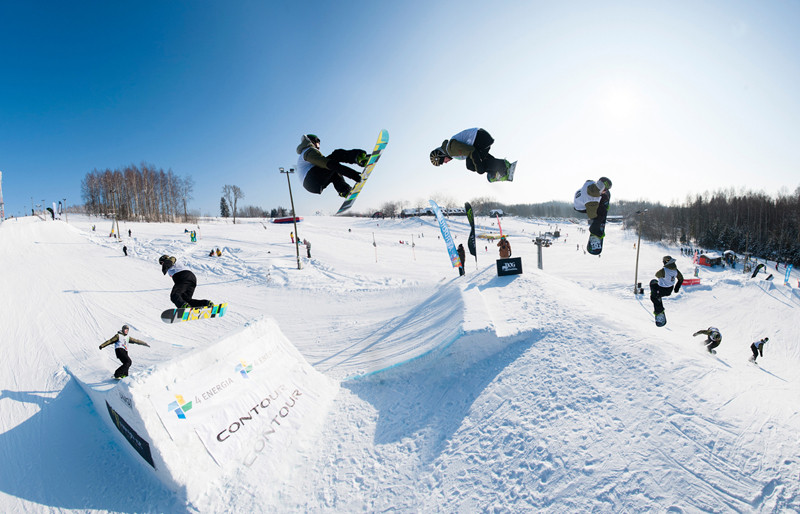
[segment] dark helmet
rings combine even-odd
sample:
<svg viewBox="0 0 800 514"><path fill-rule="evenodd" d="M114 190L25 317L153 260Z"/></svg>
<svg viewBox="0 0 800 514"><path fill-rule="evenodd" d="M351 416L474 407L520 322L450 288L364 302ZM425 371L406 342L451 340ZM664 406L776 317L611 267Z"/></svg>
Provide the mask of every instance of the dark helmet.
<svg viewBox="0 0 800 514"><path fill-rule="evenodd" d="M612 185L612 181L608 178L606 177L602 177L597 181L602 183L605 185L605 189L610 189Z"/></svg>
<svg viewBox="0 0 800 514"><path fill-rule="evenodd" d="M160 257L158 262L162 265L169 259L169 256L165 254Z"/></svg>
<svg viewBox="0 0 800 514"><path fill-rule="evenodd" d="M768 337L764 337L763 340L764 342L768 342L769 340L769 338Z"/></svg>
<svg viewBox="0 0 800 514"><path fill-rule="evenodd" d="M126 324L124 324L121 329L121 331L129 330L131 328Z"/></svg>
<svg viewBox="0 0 800 514"><path fill-rule="evenodd" d="M305 136L311 143L316 144L320 144L320 139L317 135L313 134L306 134Z"/></svg>
<svg viewBox="0 0 800 514"><path fill-rule="evenodd" d="M430 152L430 159L431 163L435 166L439 166L444 163L444 159L449 156L442 147L438 147Z"/></svg>
<svg viewBox="0 0 800 514"><path fill-rule="evenodd" d="M662 258L662 262L665 266L670 264L675 263L675 259L668 255L667 255Z"/></svg>

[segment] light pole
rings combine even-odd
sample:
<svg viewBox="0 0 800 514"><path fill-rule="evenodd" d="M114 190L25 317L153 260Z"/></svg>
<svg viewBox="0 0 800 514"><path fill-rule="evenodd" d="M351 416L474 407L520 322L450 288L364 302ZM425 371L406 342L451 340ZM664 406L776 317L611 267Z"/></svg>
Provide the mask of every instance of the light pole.
<svg viewBox="0 0 800 514"><path fill-rule="evenodd" d="M642 211L637 211L636 214L638 218L638 236L636 260L636 264L634 286L634 295L639 294L638 279L638 274L639 254L641 243L641 234L642 216L647 213L647 208Z"/></svg>
<svg viewBox="0 0 800 514"><path fill-rule="evenodd" d="M63 209L64 207L65 222L68 223L68 218L67 209L66 198L64 198L63 200L64 202L64 204Z"/></svg>
<svg viewBox="0 0 800 514"><path fill-rule="evenodd" d="M292 210L292 214L294 229L296 250L297 262L298 270L302 269L301 264L299 248L299 235L297 231L296 217L292 194L290 181L289 174L294 173L294 168L290 168L286 171L283 167L279 167L280 173L285 173L287 177L287 182L289 190L290 198L290 202Z"/></svg>

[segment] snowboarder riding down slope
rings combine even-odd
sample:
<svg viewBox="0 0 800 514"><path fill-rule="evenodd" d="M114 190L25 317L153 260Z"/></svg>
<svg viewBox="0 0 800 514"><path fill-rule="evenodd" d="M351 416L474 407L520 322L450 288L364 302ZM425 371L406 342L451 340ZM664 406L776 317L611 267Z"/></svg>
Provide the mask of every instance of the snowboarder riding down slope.
<svg viewBox="0 0 800 514"><path fill-rule="evenodd" d="M675 259L668 255L663 257L662 262L664 267L655 274L656 278L649 283L651 293L650 298L654 306L654 313L656 316L656 325L663 326L666 322L663 304L661 298L671 295L673 291L677 294L683 282L683 276L677 268Z"/></svg>
<svg viewBox="0 0 800 514"><path fill-rule="evenodd" d="M700 330L694 333L693 336L702 335L706 335L707 337L704 343L709 353L715 354L716 352L715 348L721 344L722 338L720 331L714 327L708 327L708 330Z"/></svg>
<svg viewBox="0 0 800 514"><path fill-rule="evenodd" d="M127 349L128 342L149 347L149 344L129 336L129 326L126 324L112 337L99 346L101 350L105 347L111 344L115 344L115 355L123 364L114 372L114 379L121 379L127 377L132 362L128 354Z"/></svg>
<svg viewBox="0 0 800 514"><path fill-rule="evenodd" d="M488 132L481 128L470 128L453 135L450 140L444 140L441 146L431 151L430 156L431 163L436 167L449 162L453 159L466 160L466 166L468 170L487 175L487 179L491 182L508 179L511 163L504 159L498 159L492 156L489 152L494 140Z"/></svg>
<svg viewBox="0 0 800 514"><path fill-rule="evenodd" d="M305 189L313 194L320 194L332 182L340 197L346 198L352 189L343 178L347 177L357 183L361 181L362 177L360 173L341 163L354 164L363 167L368 163L369 156L364 150L358 149L349 150L337 149L325 158L320 151L320 138L313 134L302 135L301 141L296 150L298 154L297 171Z"/></svg>
<svg viewBox="0 0 800 514"><path fill-rule="evenodd" d="M758 356L763 357L763 347L769 340L768 336L761 339L752 343L750 347L753 354L749 360L755 364Z"/></svg>
<svg viewBox="0 0 800 514"><path fill-rule="evenodd" d="M189 308L213 306L213 303L207 300L196 300L192 298L194 292L197 284L195 274L178 263L176 265L176 258L166 255L162 255L159 259L159 263L162 267L162 273L165 275L169 274L173 280L174 284L170 295L170 299L177 308Z"/></svg>
<svg viewBox="0 0 800 514"><path fill-rule="evenodd" d="M606 177L601 177L598 181L588 180L583 184L582 188L576 191L574 201L574 208L577 212L586 213L589 220L589 228L590 236L588 246L588 251L594 255L599 254L602 250L602 240L605 235L605 227L610 200L610 189L612 184L611 180Z"/></svg>

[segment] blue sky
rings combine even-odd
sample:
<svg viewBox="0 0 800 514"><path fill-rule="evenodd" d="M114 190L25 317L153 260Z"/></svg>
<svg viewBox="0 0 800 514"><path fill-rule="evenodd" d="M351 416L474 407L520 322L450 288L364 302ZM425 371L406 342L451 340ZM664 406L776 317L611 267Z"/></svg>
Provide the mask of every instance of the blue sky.
<svg viewBox="0 0 800 514"><path fill-rule="evenodd" d="M390 199L424 206L428 199L457 202L488 196L507 203L569 200L585 179L608 175L614 182L612 199L682 201L690 194L723 188L762 190L772 195L800 186L800 47L798 2L499 2L1 2L0 9L0 169L7 216L29 212L31 200L81 202L80 182L88 171L145 162L195 179L193 207L202 214L218 214L222 185L238 185L246 195L241 203L269 208L289 205L286 178L277 171L296 162L295 148L304 132L320 135L323 150L358 147L370 150L381 128L390 130L390 144L356 205L356 210L376 208ZM491 184L456 161L436 169L427 161L430 150L460 130L475 126L485 127L495 138L494 155L519 161L514 184ZM298 214L332 213L341 202L331 187L318 197L292 181Z"/></svg>

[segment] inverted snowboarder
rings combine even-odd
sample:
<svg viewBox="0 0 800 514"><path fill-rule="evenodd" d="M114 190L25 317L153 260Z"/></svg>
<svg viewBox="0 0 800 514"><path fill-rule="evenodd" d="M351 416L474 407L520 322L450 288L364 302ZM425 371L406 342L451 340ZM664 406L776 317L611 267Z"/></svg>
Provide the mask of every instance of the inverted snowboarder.
<svg viewBox="0 0 800 514"><path fill-rule="evenodd" d="M140 340L134 338L129 335L129 326L126 324L112 337L99 346L101 350L110 344L114 344L116 357L123 363L114 373L114 378L119 380L128 376L129 370L132 363L127 351L127 344L132 343L149 347L149 344Z"/></svg>
<svg viewBox="0 0 800 514"><path fill-rule="evenodd" d="M296 149L298 156L297 171L304 188L308 191L315 194L321 194L324 189L332 183L340 197L347 198L352 188L344 179L345 177L357 183L362 179L361 173L341 163L354 164L363 167L368 163L369 157L365 150L357 149L349 150L337 149L326 157L320 152L320 138L313 134L302 135L301 142Z"/></svg>
<svg viewBox="0 0 800 514"><path fill-rule="evenodd" d="M715 348L721 344L722 338L720 331L715 327L709 327L705 330L700 330L694 333L693 336L702 335L707 335L706 339L704 343L708 352L713 354L717 354Z"/></svg>
<svg viewBox="0 0 800 514"><path fill-rule="evenodd" d="M663 268L655 274L656 278L651 280L649 285L651 293L650 298L654 307L655 322L657 326L661 327L666 324L665 312L661 298L671 295L673 291L677 294L683 282L683 277L681 273L677 268L675 259L668 255L662 258Z"/></svg>
<svg viewBox="0 0 800 514"><path fill-rule="evenodd" d="M481 128L470 128L457 133L448 140L444 140L441 146L431 151L430 156L431 163L436 167L449 162L453 159L465 160L467 169L482 174L486 174L488 182L505 181L512 181L516 164L504 159L495 158L489 152L494 140L488 132Z"/></svg>
<svg viewBox="0 0 800 514"><path fill-rule="evenodd" d="M575 194L574 203L574 210L587 214L589 221L589 229L590 235L586 250L593 255L598 255L602 252L606 221L610 200L610 188L612 184L611 180L606 177L601 177L598 181L587 180Z"/></svg>

